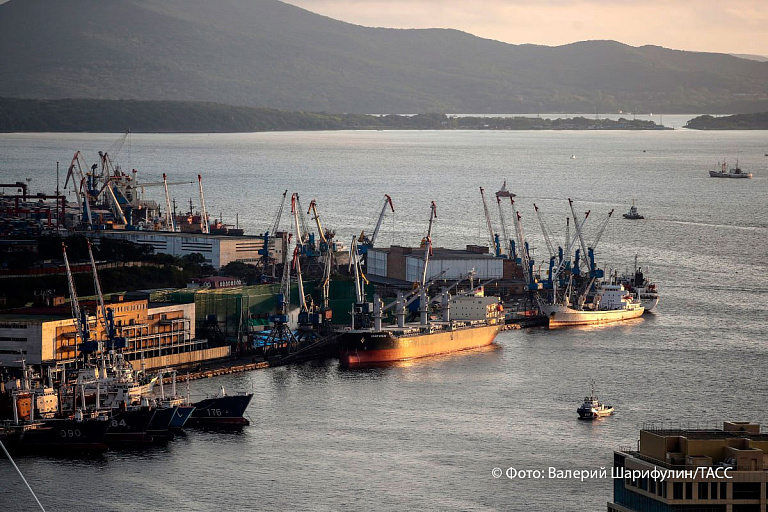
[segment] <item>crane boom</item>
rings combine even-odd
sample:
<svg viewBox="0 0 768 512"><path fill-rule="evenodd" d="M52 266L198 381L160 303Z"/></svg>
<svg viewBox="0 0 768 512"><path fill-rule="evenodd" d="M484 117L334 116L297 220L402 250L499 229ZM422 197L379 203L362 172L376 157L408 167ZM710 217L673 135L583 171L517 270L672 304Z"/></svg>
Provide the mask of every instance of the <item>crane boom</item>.
<svg viewBox="0 0 768 512"><path fill-rule="evenodd" d="M574 221L574 225L579 239L582 251L582 255L586 256L587 252L587 248L580 225L579 225L576 213L574 208L572 199L568 198L569 204L572 213L572 217ZM589 211L586 215L588 216Z"/></svg>
<svg viewBox="0 0 768 512"><path fill-rule="evenodd" d="M551 239L551 233L546 225L536 204L534 203L533 205L539 221L546 244L551 258L555 256L555 251Z"/></svg>
<svg viewBox="0 0 768 512"><path fill-rule="evenodd" d="M312 199L310 203L309 210L308 208L307 214L313 213L320 239L323 243L327 244L327 240L318 215L316 207L316 200Z"/></svg>
<svg viewBox="0 0 768 512"><path fill-rule="evenodd" d="M567 262L570 258L571 253L574 246L578 237L578 233L574 235L570 241L568 241L565 253L567 256L563 258L554 273L553 273L551 278L554 284L556 279L563 270ZM591 212L587 211L584 218L581 223L575 222L576 230L580 231L583 226L586 222Z"/></svg>
<svg viewBox="0 0 768 512"><path fill-rule="evenodd" d="M297 239L297 244L303 244L304 239L300 224L299 215L299 211L298 196L295 192L293 195L292 193L291 208L291 214L293 215L295 228L295 232Z"/></svg>
<svg viewBox="0 0 768 512"><path fill-rule="evenodd" d="M297 279L299 296L299 302L300 308L302 312L307 312L308 310L306 302L306 298L304 293L303 282L300 263L300 253L298 245L294 248L293 259L293 266L296 270Z"/></svg>
<svg viewBox="0 0 768 512"><path fill-rule="evenodd" d="M530 255L529 255L522 223L522 218L516 208L514 199L510 198L512 205L517 237L518 237L519 250L521 255L521 260L526 283L530 285L533 280L531 266Z"/></svg>
<svg viewBox="0 0 768 512"><path fill-rule="evenodd" d="M486 224L488 230L490 246L491 250L496 250L494 233L489 212L484 194L484 190L483 187L480 187L480 192Z"/></svg>
<svg viewBox="0 0 768 512"><path fill-rule="evenodd" d="M199 193L200 197L201 211L201 229L202 233L206 234L210 234L210 226L208 220L208 216L206 208L202 183L201 175L199 173L198 175Z"/></svg>
<svg viewBox="0 0 768 512"><path fill-rule="evenodd" d="M83 343L88 340L88 336L87 323L82 322L82 313L80 309L78 296L77 295L74 281L67 255L66 250L66 246L62 241L62 248L64 261L67 274L68 286L70 294L70 302L73 318L78 335Z"/></svg>
<svg viewBox="0 0 768 512"><path fill-rule="evenodd" d="M383 221L388 205L394 214L394 209L392 201L389 195L385 194L385 198L383 206L377 221L377 223L372 236L370 240L370 246L373 247Z"/></svg>
<svg viewBox="0 0 768 512"><path fill-rule="evenodd" d="M174 233L176 231L175 222L171 208L171 203L168 189L168 185L167 178L165 173L163 173L163 179L165 196L166 208L166 227L171 229Z"/></svg>
<svg viewBox="0 0 768 512"><path fill-rule="evenodd" d="M309 240L310 234L306 218L303 212L300 201L299 195L300 194L296 193L292 195L296 197L295 198L296 206L298 207L296 213L301 223L302 234L298 234L300 239L296 242L298 243L304 244L310 241Z"/></svg>
<svg viewBox="0 0 768 512"><path fill-rule="evenodd" d="M92 245L90 241L87 241L89 256L91 264L94 283L94 288L96 292L102 317L102 321L104 326L105 332L109 332L109 328L107 324L107 312L105 304L95 261L92 250Z"/></svg>
<svg viewBox="0 0 768 512"><path fill-rule="evenodd" d="M612 216L614 209L612 209L608 214L608 215L601 225L596 236L594 241L591 247L594 250L599 242L608 223Z"/></svg>
<svg viewBox="0 0 768 512"><path fill-rule="evenodd" d="M284 207L285 202L287 194L287 190L285 190L282 196L282 199L273 223L271 233L273 237L279 228L279 225Z"/></svg>

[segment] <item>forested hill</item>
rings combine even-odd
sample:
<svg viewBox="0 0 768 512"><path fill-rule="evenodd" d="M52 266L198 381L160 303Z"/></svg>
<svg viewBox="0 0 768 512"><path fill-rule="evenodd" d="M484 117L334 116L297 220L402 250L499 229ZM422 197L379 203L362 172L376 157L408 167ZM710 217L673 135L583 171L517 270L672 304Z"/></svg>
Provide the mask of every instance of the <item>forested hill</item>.
<svg viewBox="0 0 768 512"><path fill-rule="evenodd" d="M654 46L632 47L612 41L591 41L556 47L506 44L450 29L406 30L362 27L338 21L274 0L10 0L0 5L0 96L41 99L87 98L94 99L201 101L233 105L322 112L383 113L417 113L606 112L611 111L683 113L752 112L768 110L768 64L727 55L677 51Z"/></svg>
<svg viewBox="0 0 768 512"><path fill-rule="evenodd" d="M731 115L731 116L714 117L709 115L700 116L688 121L685 127L690 129L709 130L768 130L768 112L760 112L762 113Z"/></svg>
<svg viewBox="0 0 768 512"><path fill-rule="evenodd" d="M547 129L573 130L588 129L652 130L662 128L650 121L575 118L554 120L529 117L455 117L437 113L408 116L393 114L382 116L358 114L331 114L230 106L212 103L190 102L120 100L32 100L0 97L0 132L98 132L117 133L129 130L135 132L249 132L269 131L365 129L478 129L483 130L506 129L526 130Z"/></svg>

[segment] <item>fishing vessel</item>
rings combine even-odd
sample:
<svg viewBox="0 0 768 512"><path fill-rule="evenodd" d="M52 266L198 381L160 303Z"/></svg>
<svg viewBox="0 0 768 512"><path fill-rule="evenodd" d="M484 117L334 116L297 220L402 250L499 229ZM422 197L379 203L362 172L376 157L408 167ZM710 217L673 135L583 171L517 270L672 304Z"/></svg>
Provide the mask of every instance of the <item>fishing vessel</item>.
<svg viewBox="0 0 768 512"><path fill-rule="evenodd" d="M578 407L577 412L579 416L579 419L589 420L612 415L614 414L614 407L603 403L599 401L595 391L594 381L591 382L591 395L584 398L584 402Z"/></svg>
<svg viewBox="0 0 768 512"><path fill-rule="evenodd" d="M644 309L642 304L620 284L606 284L601 286L595 291L591 301L579 305L580 301L573 305L568 302L560 303L544 303L540 306L542 313L547 317L550 328L608 323L626 320L642 316Z"/></svg>
<svg viewBox="0 0 768 512"><path fill-rule="evenodd" d="M721 178L751 178L753 177L752 173L743 172L739 166L738 159L735 168L728 169L727 163L724 160L720 166L720 170L710 170L709 173L710 177Z"/></svg>

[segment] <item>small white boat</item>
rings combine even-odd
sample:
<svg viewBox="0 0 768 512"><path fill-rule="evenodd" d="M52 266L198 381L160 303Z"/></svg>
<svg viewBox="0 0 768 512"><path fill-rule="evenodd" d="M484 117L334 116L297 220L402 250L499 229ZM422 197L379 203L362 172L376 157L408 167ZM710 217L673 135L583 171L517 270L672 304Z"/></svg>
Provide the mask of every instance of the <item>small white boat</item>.
<svg viewBox="0 0 768 512"><path fill-rule="evenodd" d="M735 168L727 169L727 165L725 161L720 165L720 170L709 171L710 177L725 178L751 178L753 177L752 173L746 173L742 171L738 164L738 159Z"/></svg>
<svg viewBox="0 0 768 512"><path fill-rule="evenodd" d="M610 405L604 404L599 401L595 391L594 381L591 381L591 395L584 398L584 402L578 407L577 412L579 415L579 419L589 420L612 415L614 414L614 407Z"/></svg>

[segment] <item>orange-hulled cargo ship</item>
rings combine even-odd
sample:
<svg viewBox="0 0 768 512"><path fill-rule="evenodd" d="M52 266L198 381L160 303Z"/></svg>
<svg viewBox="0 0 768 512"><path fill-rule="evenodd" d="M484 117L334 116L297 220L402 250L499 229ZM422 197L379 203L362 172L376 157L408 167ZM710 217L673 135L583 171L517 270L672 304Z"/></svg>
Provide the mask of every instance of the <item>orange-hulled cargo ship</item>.
<svg viewBox="0 0 768 512"><path fill-rule="evenodd" d="M413 330L413 335L407 331L355 332L346 333L341 340L341 362L349 366L371 364L404 360L448 353L486 346L493 342L502 324L449 328L438 330L434 332L422 332L418 329Z"/></svg>
<svg viewBox="0 0 768 512"><path fill-rule="evenodd" d="M504 325L503 313L496 297L473 296L452 298L450 302L450 315L444 315L443 321L424 324L409 324L398 327L394 326L376 329L355 329L345 332L340 339L340 360L343 365L354 366L398 361L454 352L490 345Z"/></svg>

